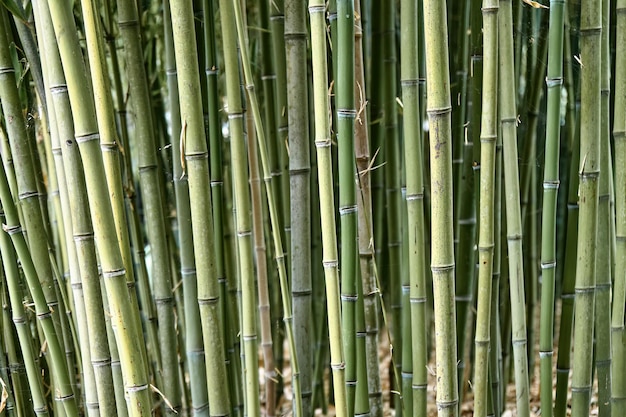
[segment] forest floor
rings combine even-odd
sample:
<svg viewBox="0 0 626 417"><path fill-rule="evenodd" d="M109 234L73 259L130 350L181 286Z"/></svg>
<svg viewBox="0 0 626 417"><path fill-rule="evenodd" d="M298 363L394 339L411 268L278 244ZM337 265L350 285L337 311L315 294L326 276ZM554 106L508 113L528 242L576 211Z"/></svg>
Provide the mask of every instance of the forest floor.
<svg viewBox="0 0 626 417"><path fill-rule="evenodd" d="M380 332L379 358L382 393L383 391L384 417L395 417L395 411L391 405L392 401L389 374L391 358L386 332ZM537 358L534 363L530 384L530 403L531 417L537 417L541 416L540 401L539 362L538 358L539 344L539 332L535 332L534 349ZM432 354L428 366L429 372L428 395L428 417L437 417L436 400L435 354ZM515 383L512 376L507 384L506 395L506 407L501 417L517 417L515 402ZM468 385L462 401L460 417L469 417L473 415L473 398L470 381L465 381ZM277 410L279 416L288 416L292 415L290 401L282 401ZM598 416L597 393L595 384L590 410L590 416ZM335 417L335 413L331 404L326 415L320 409L316 409L315 417ZM553 364L553 375L556 375L556 365L558 338L557 330L554 342L555 348ZM555 319L555 328L559 329L560 315L560 302L557 302L557 313ZM290 399L291 393L289 383L285 383L285 397ZM571 391L568 395L568 403L567 416L572 415L569 407L571 396ZM290 381L289 368L283 376L285 381ZM539 323L539 308L536 308L536 318L535 323ZM326 372L326 381L330 376L330 372ZM288 357L287 349L284 357Z"/></svg>

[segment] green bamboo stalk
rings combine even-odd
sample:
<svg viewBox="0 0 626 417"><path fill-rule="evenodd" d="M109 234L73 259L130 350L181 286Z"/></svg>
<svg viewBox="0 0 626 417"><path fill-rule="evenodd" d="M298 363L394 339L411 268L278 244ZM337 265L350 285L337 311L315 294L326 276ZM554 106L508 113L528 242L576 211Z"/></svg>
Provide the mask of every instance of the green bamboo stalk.
<svg viewBox="0 0 626 417"><path fill-rule="evenodd" d="M195 416L209 416L208 399L208 393L206 387L206 368L202 338L199 307L197 300L198 296L197 277L195 267L188 179L183 170L180 137L181 127L176 68L169 2L165 0L163 10L164 20L166 73L168 89L169 110L171 113L173 178L176 202L176 211L178 223L178 237L180 248L180 265L183 284L183 289L185 320L185 344L190 382L191 404Z"/></svg>
<svg viewBox="0 0 626 417"><path fill-rule="evenodd" d="M278 216L278 208L272 182L267 149L259 106L252 77L251 64L249 59L247 39L244 32L243 19L240 4L234 0L234 9L236 21L237 31L247 95L249 99L254 120L267 197L271 228L275 231L279 230L280 224ZM287 278L282 239L279 233L272 233L273 247L276 256L282 303L283 315L291 359L293 402L294 414L302 416L302 396L300 384L300 375L293 331L291 298L289 294L289 286Z"/></svg>
<svg viewBox="0 0 626 417"><path fill-rule="evenodd" d="M509 256L509 271L511 306L511 330L515 368L516 396L518 415L525 417L529 417L529 382L526 343L526 328L524 306L524 300L522 240L522 231L520 207L519 182L516 137L517 118L513 74L513 39L511 1L504 0L500 2L499 23L499 78L500 86L499 105L503 139L505 168L505 185L507 228L507 244Z"/></svg>
<svg viewBox="0 0 626 417"><path fill-rule="evenodd" d="M610 335L611 317L611 306L612 260L613 234L611 230L615 220L611 203L612 159L611 155L609 102L610 90L610 61L609 41L610 1L606 0L602 2L602 18L600 82L600 104L601 108L600 131L600 168L601 174L598 186L598 223L596 249L597 253L596 262L595 321L594 338L596 342L595 358L598 386L598 416L603 417L609 417L611 413L611 339Z"/></svg>
<svg viewBox="0 0 626 417"><path fill-rule="evenodd" d="M239 308L241 313L241 336L243 343L244 395L245 412L249 415L255 416L260 415L259 390L257 373L258 365L256 334L256 310L255 279L252 255L252 221L250 211L250 192L248 185L247 152L245 147L244 130L244 110L242 105L237 56L237 34L235 24L238 6L223 0L220 4L224 58L224 69L226 73L226 79L232 172L237 240L238 275L240 277L241 299ZM246 44L240 32L240 50L244 49ZM246 57L242 51L242 61Z"/></svg>
<svg viewBox="0 0 626 417"><path fill-rule="evenodd" d="M51 264L48 255L48 240L40 207L30 143L21 106L16 83L15 74L10 54L8 33L4 30L0 30L0 98L2 102L2 108L7 124L7 131L15 164L20 206L24 217L24 225L28 233L28 249L25 241L18 243L25 247L16 249L25 270L28 260L24 258L32 253L38 260L33 270L28 271L27 280L36 305L35 307L48 345L52 370L55 380L56 400L62 401L63 407L68 416L78 415L78 410L69 375L69 370L65 361L61 342L58 338L59 332L54 323L59 319L59 315L58 300L53 279ZM11 238L16 246L19 240L24 239L17 218L9 218L8 222L20 236L16 234ZM2 13L3 28L7 28L6 14ZM6 210L7 201L2 203Z"/></svg>
<svg viewBox="0 0 626 417"><path fill-rule="evenodd" d="M287 67L287 86L289 157L289 170L291 205L290 211L291 225L290 259L291 273L291 287L293 302L293 319L294 335L299 363L302 397L302 412L304 417L312 414L312 368L313 350L310 341L313 336L311 314L313 313L312 306L311 241L311 167L310 156L308 98L306 4L305 0L290 0L284 3L284 24Z"/></svg>
<svg viewBox="0 0 626 417"><path fill-rule="evenodd" d="M569 165L569 176L567 208L567 234L561 292L561 314L557 363L556 370L556 391L554 407L554 416L559 417L564 417L567 411L568 403L568 384L571 359L571 348L573 325L574 298L575 284L579 209L578 202L578 190L579 186L578 167L580 152L580 124L575 122L579 118L580 102L580 85L574 89L574 79L572 65L566 65L571 54L571 47L570 36L565 36L564 48L565 82L568 94L568 103L566 117L566 129L568 146L571 151ZM565 8L566 34L570 20L568 17L569 8Z"/></svg>
<svg viewBox="0 0 626 417"><path fill-rule="evenodd" d="M374 248L371 244L373 235L372 224L372 199L369 134L368 130L369 122L365 76L363 33L364 16L361 7L361 1L356 1L355 6L355 81L357 85L355 92L355 98L358 108L355 129L355 147L356 167L358 175L357 188L358 238L361 279L363 288L363 300L364 308L367 380L370 413L372 417L381 417L383 410L378 354L378 301L379 291L374 270ZM358 312L361 308L357 306Z"/></svg>
<svg viewBox="0 0 626 417"><path fill-rule="evenodd" d="M107 45L112 72L111 77L115 94L115 108L120 136L118 142L104 142L111 139L109 134L103 136L103 157L108 178L122 178L109 184L110 195L117 196L124 195L124 202L119 198L113 199L113 213L122 254L122 258L127 271L127 281L132 302L136 303L137 294L141 302L141 321L146 331L147 347L141 344L142 356L147 357L146 349L150 351L150 358L158 385L162 385L160 381L158 346L157 323L155 309L149 287L143 236L140 223L133 175L128 128L126 94L122 86L121 73L118 57L117 37L113 27L112 1L104 1L103 30L106 34ZM125 402L121 404L119 400L124 398L121 370L119 364L119 354L115 343L110 343L113 366L113 376L116 383L116 397L118 401L118 413L127 413ZM107 318L107 330L110 334L109 339L113 338L110 322ZM122 168L119 174L120 164ZM138 323L138 329L142 326Z"/></svg>
<svg viewBox="0 0 626 417"><path fill-rule="evenodd" d="M424 242L424 197L422 143L419 93L418 28L419 7L417 1L403 1L400 8L401 52L401 79L403 108L404 154L404 161L406 173L406 204L408 220L407 234L408 256L408 274L409 282L403 284L403 294L408 291L406 295L410 302L403 305L403 314L409 315L403 318L404 326L408 325L408 331L404 332L407 343L403 346L402 374L403 384L404 412L408 415L425 415L427 404L427 366L428 356L426 338L426 298Z"/></svg>
<svg viewBox="0 0 626 417"><path fill-rule="evenodd" d="M463 149L462 157L463 162L459 172L455 178L457 182L456 204L457 210L456 261L458 266L455 285L456 291L455 299L457 319L456 328L459 345L458 357L459 361L457 366L458 372L459 396L462 400L468 384L469 375L466 369L466 361L470 356L471 329L473 325L473 316L471 308L474 304L474 295L476 268L476 207L476 192L479 181L480 165L473 162L480 159L480 142L481 88L483 73L482 30L481 2L468 2L471 6L468 12L471 17L471 63L467 111L469 120L461 122L462 132L458 133L462 138L459 144ZM458 138L454 139L459 142Z"/></svg>
<svg viewBox="0 0 626 417"><path fill-rule="evenodd" d="M67 82L70 101L72 106L76 140L82 157L92 219L101 262L106 291L111 313L112 324L116 332L116 339L126 386L126 391L129 396L128 405L131 415L143 415L150 411L150 399L144 357L141 349L136 348L136 342L142 339L137 325L139 316L136 303L127 289L126 270L116 231L102 156L100 152L99 138L94 102L87 85L86 69L81 56L75 54L79 47L70 8L53 2L50 10ZM110 182L120 181L119 177L111 177Z"/></svg>
<svg viewBox="0 0 626 417"><path fill-rule="evenodd" d="M487 416L489 354L491 322L492 287L494 252L495 163L496 143L498 128L497 120L498 68L498 1L485 0L482 5L483 21L483 60L482 111L481 122L480 201L479 240L478 244L479 260L478 292L475 343L474 378L474 416Z"/></svg>
<svg viewBox="0 0 626 417"><path fill-rule="evenodd" d="M181 101L181 117L182 125L181 136L184 141L186 173L188 177L191 207L191 218L193 226L193 239L198 280L198 297L206 357L207 385L211 416L227 416L231 411L228 381L226 371L223 337L221 329L219 305L219 284L216 276L213 227L212 210L208 180L209 176L208 157L203 121L195 35L193 29L193 15L190 1L178 1L170 3L178 80L179 96L187 98Z"/></svg>
<svg viewBox="0 0 626 417"><path fill-rule="evenodd" d="M81 347L83 360L85 404L89 415L107 415L115 412L115 399L111 369L111 358L106 330L91 219L89 215L84 178L79 174L82 168L78 151L75 146L69 146L63 138L72 138L74 134L70 105L58 50L46 2L37 2L35 12L40 29L40 50L46 52L41 56L45 66L44 75L49 106L48 113L51 117L52 143L59 181L63 185L62 198L64 217L70 221L64 231L68 235L67 241L72 242L68 248L68 253L70 260L70 278L75 297L75 314L80 327Z"/></svg>
<svg viewBox="0 0 626 417"><path fill-rule="evenodd" d="M625 323L626 287L626 280L624 274L626 267L626 188L616 185L626 183L626 119L624 115L626 111L626 52L623 47L616 50L615 71L615 107L613 131L615 147L615 196L616 228L615 278L614 285L611 324L612 366L612 394L611 398L612 416L616 417L626 412L626 373L622 372L626 363L626 328ZM626 1L618 0L615 11L617 28L615 41L617 46L626 43Z"/></svg>
<svg viewBox="0 0 626 417"><path fill-rule="evenodd" d="M339 177L339 205L341 236L340 241L341 252L340 257L343 343L346 362L346 388L349 416L354 415L354 404L356 392L357 378L356 332L355 325L357 293L356 281L358 272L356 192L355 182L354 130L354 120L356 116L354 100L354 4L349 0L337 0L337 42L334 47L337 51L336 98Z"/></svg>
<svg viewBox="0 0 626 417"><path fill-rule="evenodd" d="M171 272L165 228L159 169L157 164L156 143L153 129L152 110L143 60L135 59L143 56L137 7L135 3L129 0L117 0L118 17L121 39L124 45L129 92L135 117L135 127L140 189L143 202L147 236L151 251L151 275L154 287L154 296L157 312L160 360L163 384L160 388L165 396L170 401L171 407L166 407L165 412L168 416L176 412L181 407L180 398L180 382L178 378L177 359L177 346L175 334Z"/></svg>
<svg viewBox="0 0 626 417"><path fill-rule="evenodd" d="M430 144L432 236L431 270L433 275L433 282L435 317L437 380L437 407L439 416L458 416L457 351L456 334L454 324L455 319L454 290L454 262L453 239L451 137L451 114L448 65L447 25L445 3L431 0L424 0L424 32L426 48L426 74L428 94L427 110L429 119Z"/></svg>
<svg viewBox="0 0 626 417"><path fill-rule="evenodd" d="M580 179L579 192L579 212L575 310L574 315L574 365L572 377L572 417L588 416L592 382L592 365L590 352L593 352L593 327L597 253L596 246L598 219L598 200L600 168L600 133L601 111L600 94L601 82L600 71L601 60L602 2L594 0L582 0L581 5L581 21L580 25L581 41L581 56L584 61L581 70L581 130L579 175Z"/></svg>
<svg viewBox="0 0 626 417"><path fill-rule="evenodd" d="M545 145L545 161L544 165L541 252L541 308L539 356L540 360L540 392L542 413L547 417L551 417L553 409L553 375L552 371L553 357L554 311L555 274L557 265L556 250L557 201L559 186L560 117L560 105L563 80L563 58L564 0L551 0L550 6L549 41L546 86L547 84L547 121Z"/></svg>
<svg viewBox="0 0 626 417"><path fill-rule="evenodd" d="M313 66L313 91L315 122L315 140L318 170L318 180L320 203L320 215L322 227L322 240L324 275L326 284L331 364L336 412L338 417L346 417L348 408L346 400L345 381L345 366L342 339L342 330L340 320L340 308L339 301L337 248L332 178L331 144L329 118L329 109L326 39L326 25L325 20L326 8L323 0L309 0L309 10L311 30L311 42Z"/></svg>
<svg viewBox="0 0 626 417"><path fill-rule="evenodd" d="M32 410L37 417L44 417L50 415L46 403L40 368L33 344L28 317L25 313L25 308L22 302L23 297L17 261L17 257L10 238L8 234L3 232L0 236L0 248L5 281L8 288L9 297L13 322L15 326L28 380L28 388L31 394L32 402ZM3 204L0 216L2 223L8 225L10 217L18 217L15 208ZM11 194L5 190L8 186L4 168L2 172L3 177L0 182L1 191L7 193L6 198L11 198ZM14 384L15 388L19 387Z"/></svg>

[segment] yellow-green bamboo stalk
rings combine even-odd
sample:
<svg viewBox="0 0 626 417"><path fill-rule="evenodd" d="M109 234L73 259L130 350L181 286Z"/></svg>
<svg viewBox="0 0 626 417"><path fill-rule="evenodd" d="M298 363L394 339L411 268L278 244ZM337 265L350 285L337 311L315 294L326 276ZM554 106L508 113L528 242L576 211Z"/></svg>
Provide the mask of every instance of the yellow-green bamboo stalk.
<svg viewBox="0 0 626 417"><path fill-rule="evenodd" d="M68 250L70 261L70 276L75 298L76 318L82 327L80 332L84 374L83 389L86 400L86 407L89 415L108 415L116 412L114 389L111 371L111 359L106 330L97 262L84 178L80 173L81 169L80 157L75 146L69 145L64 138L72 138L74 134L70 105L61 63L48 8L45 2L37 1L35 11L40 28L39 37L42 60L45 64L44 75L51 119L54 123L52 127L52 145L60 181L65 185L62 193L64 216L69 221L65 231L71 244Z"/></svg>
<svg viewBox="0 0 626 417"><path fill-rule="evenodd" d="M17 88L14 69L9 48L9 34L4 30L0 30L0 97L12 153L15 159L18 199L23 215L24 225L28 233L28 249L17 218L8 219L11 229L12 238L25 272L40 323L48 345L50 357L50 365L55 381L55 401L61 401L67 416L73 416L78 414L77 404L72 388L68 369L58 332L54 323L59 319L59 305L52 273L52 267L48 255L48 240L40 207L33 162L32 149ZM27 263L32 262L31 253L38 259L32 270L27 270ZM3 10L0 19L6 29L6 14ZM2 201L6 209L8 202ZM17 242L25 247L20 249Z"/></svg>
<svg viewBox="0 0 626 417"><path fill-rule="evenodd" d="M326 8L324 0L309 0L309 8L311 31L311 42L313 66L313 97L315 120L315 141L318 169L318 181L320 201L320 213L322 228L323 265L326 285L329 326L330 353L336 411L338 417L347 417L347 407L345 385L345 365L342 341L342 332L340 320L339 288L338 277L337 244L335 232L336 228L333 191L330 126L329 114L330 108L328 93L328 75L326 39L326 24L325 20Z"/></svg>
<svg viewBox="0 0 626 417"><path fill-rule="evenodd" d="M406 415L425 415L427 407L427 366L428 356L426 338L426 304L424 236L424 198L422 142L419 92L418 27L419 10L417 0L402 1L400 10L401 78L403 110L404 144L404 160L406 176L406 205L408 221L407 239L408 251L408 290L403 286L403 297L406 290L409 303L403 304L403 326L409 330L405 334L405 338L408 342L403 347L402 369L404 409Z"/></svg>
<svg viewBox="0 0 626 417"><path fill-rule="evenodd" d="M610 0L603 0L602 6L601 62L600 67L600 104L601 108L600 129L600 170L601 174L598 186L598 223L596 249L595 327L594 331L595 347L595 366L597 375L598 391L598 416L603 417L609 417L611 413L611 339L610 335L611 321L611 293L613 256L612 251L614 234L612 230L615 218L611 204L612 161L610 139L610 67L609 33L610 29ZM617 186L623 187L624 183Z"/></svg>
<svg viewBox="0 0 626 417"><path fill-rule="evenodd" d="M291 232L290 255L291 288L293 303L293 326L300 374L302 397L302 412L305 417L312 413L311 407L313 368L313 348L310 340L314 336L312 314L311 235L311 172L309 130L309 117L307 61L307 39L306 0L288 0L284 4L286 58L287 62L287 101L289 152L289 174L291 202L290 207Z"/></svg>
<svg viewBox="0 0 626 417"><path fill-rule="evenodd" d="M28 387L32 400L32 411L38 417L45 417L49 415L45 397L40 367L38 361L39 356L35 354L28 317L25 313L25 307L22 302L23 298L21 278L17 262L17 257L8 233L1 232L0 237L0 249L2 258L3 278L7 285L11 306L12 320L16 330L23 360L23 364L28 380ZM11 213L15 208L2 206L0 214L0 218L3 224L9 225L8 217L17 217L17 213ZM4 178L0 178L0 192L7 193L5 198L11 198L4 168L0 174ZM14 388L19 387L14 383ZM4 324L8 324L5 320Z"/></svg>
<svg viewBox="0 0 626 417"><path fill-rule="evenodd" d="M185 98L180 101L182 126L181 135L184 142L186 172L188 176L196 267L198 279L198 299L202 324L207 368L207 388L209 396L210 416L225 416L231 413L228 379L226 371L223 335L221 329L219 305L219 284L215 269L215 260L212 209L209 184L208 154L202 112L198 66L191 0L170 2L178 81L179 96Z"/></svg>
<svg viewBox="0 0 626 417"><path fill-rule="evenodd" d="M510 0L500 0L498 37L499 41L499 72L500 92L498 97L503 143L503 149L505 185L507 246L509 257L509 272L511 308L511 333L513 348L516 390L516 402L519 417L528 417L530 412L529 407L529 385L525 313L524 308L525 302L523 278L522 227L521 223L517 144L517 115L515 101L516 94L514 90L515 84L514 78L512 11Z"/></svg>
<svg viewBox="0 0 626 417"><path fill-rule="evenodd" d="M270 217L270 223L273 230L279 230L280 224L278 217L278 206L276 202L276 196L273 189L266 143L261 118L259 106L252 77L251 64L248 54L247 39L244 32L242 13L240 4L234 0L234 8L238 37L246 89L250 103L255 125L267 198ZM300 375L293 331L291 298L289 292L284 253L281 235L277 233L272 233L273 248L276 256L282 303L283 315L291 358L293 400L294 414L302 416L302 397L300 385Z"/></svg>
<svg viewBox="0 0 626 417"><path fill-rule="evenodd" d="M430 141L432 242L431 269L433 276L433 283L435 315L437 392L437 407L439 417L458 415L457 350L455 325L453 228L451 138L451 112L448 65L447 24L445 3L433 0L424 0L424 33L426 48L426 74L428 94L427 109L429 120Z"/></svg>
<svg viewBox="0 0 626 417"><path fill-rule="evenodd" d="M482 5L483 21L483 67L481 131L480 189L479 238L478 245L479 257L475 345L474 376L473 382L474 390L474 416L487 416L489 353L490 342L492 290L494 248L495 166L496 142L498 130L497 108L498 82L498 0L484 0Z"/></svg>
<svg viewBox="0 0 626 417"><path fill-rule="evenodd" d="M174 301L172 291L171 272L165 228L165 218L161 194L160 174L156 152L157 145L153 129L152 110L143 60L136 59L143 56L137 7L135 2L128 0L117 0L117 11L121 38L123 42L125 55L130 98L135 117L135 127L140 189L144 207L146 231L151 251L151 268L159 332L159 349L163 386L159 387L171 405L165 408L165 414L170 415L176 413L181 406L180 399L180 382L178 376L178 364L173 305Z"/></svg>
<svg viewBox="0 0 626 417"><path fill-rule="evenodd" d="M49 5L66 79L69 80L68 89L75 128L75 139L82 157L91 213L111 315L112 323L114 329L128 396L128 405L132 416L145 415L150 412L150 393L148 387L147 374L142 349L137 349L136 343L142 339L138 326L139 316L137 306L127 288L126 270L116 230L102 156L100 152L99 135L93 98L88 87L85 66L81 56L75 52L80 50L72 14L69 6L54 2ZM109 180L116 181L115 176Z"/></svg>
<svg viewBox="0 0 626 417"><path fill-rule="evenodd" d="M197 277L195 268L188 178L183 171L180 137L181 128L180 113L180 104L178 95L177 78L169 3L165 0L163 7L165 36L166 72L168 89L169 109L171 116L173 163L173 178L176 202L176 210L178 225L178 236L180 251L180 263L183 288L185 319L185 344L190 382L191 403L195 416L209 416L208 395L206 387L206 374L205 355L202 337L199 308L197 301L198 295Z"/></svg>
<svg viewBox="0 0 626 417"><path fill-rule="evenodd" d="M572 416L577 417L588 416L592 385L592 363L593 341L597 251L598 199L600 168L601 101L600 97L601 79L600 73L601 57L602 5L601 0L582 0L581 5L581 21L580 25L581 41L581 59L583 63L581 70L581 129L579 175L580 180L579 191L579 211L575 309L574 314L574 357L572 379Z"/></svg>
<svg viewBox="0 0 626 417"><path fill-rule="evenodd" d="M220 0L220 16L224 56L224 70L226 74L227 106L229 125L234 204L236 212L235 220L236 224L237 243L238 274L240 281L240 289L241 339L243 344L244 394L244 402L246 413L251 416L260 416L258 372L258 355L256 337L256 315L257 303L255 289L255 279L252 255L252 227L250 201L250 191L248 187L248 168L244 134L244 113L241 96L237 51L237 34L243 62L247 58L243 51L247 46L246 38L235 27L236 18L238 27L242 18L236 14L239 7L238 0L234 4L225 0Z"/></svg>
<svg viewBox="0 0 626 417"><path fill-rule="evenodd" d="M626 188L617 184L626 184L626 49L617 47L615 65L615 108L613 133L615 146L615 185L616 239L615 273L611 322L612 372L612 416L616 417L626 413L626 373L622 371L626 365L626 327L625 323L626 303L626 232ZM615 45L622 45L626 43L626 0L618 0L615 11L617 24Z"/></svg>

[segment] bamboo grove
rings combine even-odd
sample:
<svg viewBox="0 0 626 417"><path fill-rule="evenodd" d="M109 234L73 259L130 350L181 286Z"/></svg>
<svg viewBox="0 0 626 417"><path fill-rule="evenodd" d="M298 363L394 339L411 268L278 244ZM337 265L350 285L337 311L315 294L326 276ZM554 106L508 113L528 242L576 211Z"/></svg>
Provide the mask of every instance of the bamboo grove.
<svg viewBox="0 0 626 417"><path fill-rule="evenodd" d="M396 1L352 0L0 0L0 259L0 351L0 415L15 416L302 416L500 416L509 409L519 416L626 416L626 0L400 0Z"/></svg>

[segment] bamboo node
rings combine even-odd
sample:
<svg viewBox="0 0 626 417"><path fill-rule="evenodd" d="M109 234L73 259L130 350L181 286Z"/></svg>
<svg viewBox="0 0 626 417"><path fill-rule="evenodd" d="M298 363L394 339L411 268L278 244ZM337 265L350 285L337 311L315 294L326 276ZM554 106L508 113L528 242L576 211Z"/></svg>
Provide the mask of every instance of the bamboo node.
<svg viewBox="0 0 626 417"><path fill-rule="evenodd" d="M134 393L142 391L147 390L149 386L150 385L147 384L143 385L126 386L126 390L130 395L130 393Z"/></svg>
<svg viewBox="0 0 626 417"><path fill-rule="evenodd" d="M336 260L331 260L327 261L323 261L322 264L324 268L337 268L338 266L338 261Z"/></svg>
<svg viewBox="0 0 626 417"><path fill-rule="evenodd" d="M352 205L350 206L340 207L339 212L341 216L357 213L357 205Z"/></svg>
<svg viewBox="0 0 626 417"><path fill-rule="evenodd" d="M453 107L449 106L443 106L445 107L433 108L429 108L426 113L430 116L428 117L447 114L451 112Z"/></svg>
<svg viewBox="0 0 626 417"><path fill-rule="evenodd" d="M557 264L556 260L552 260L554 261L550 261L542 262L541 264L541 268L542 270L547 269L553 269L555 268Z"/></svg>
<svg viewBox="0 0 626 417"><path fill-rule="evenodd" d="M90 133L82 135L75 135L75 139L78 144L85 143L91 141L99 141L100 137L99 132L94 132L96 133Z"/></svg>
<svg viewBox="0 0 626 417"><path fill-rule="evenodd" d="M341 301L350 302L355 302L358 300L358 296L356 295L348 295L342 294L341 297Z"/></svg>
<svg viewBox="0 0 626 417"><path fill-rule="evenodd" d="M544 190L554 189L558 190L560 183L560 181L558 180L548 180L543 182L543 186Z"/></svg>
<svg viewBox="0 0 626 417"><path fill-rule="evenodd" d="M575 294L581 294L579 295L589 294L591 293L592 294L595 292L596 288L596 286L592 286L588 287L579 287L575 288Z"/></svg>
<svg viewBox="0 0 626 417"><path fill-rule="evenodd" d="M431 270L433 274L440 273L446 273L450 271L454 270L455 265L453 262L452 264L440 265L431 265Z"/></svg>
<svg viewBox="0 0 626 417"><path fill-rule="evenodd" d="M2 67L4 68L0 68L0 75L9 74L15 73L15 71L13 67Z"/></svg>
<svg viewBox="0 0 626 417"><path fill-rule="evenodd" d="M198 300L198 304L201 305L208 305L215 304L219 301L219 297L215 296L217 297L201 298L199 296Z"/></svg>
<svg viewBox="0 0 626 417"><path fill-rule="evenodd" d="M406 197L406 202L419 200L424 200L424 193L422 192L423 193L407 194Z"/></svg>
<svg viewBox="0 0 626 417"><path fill-rule="evenodd" d="M120 276L124 276L126 273L125 268L117 268L119 269L115 269L107 271L102 271L102 274L103 278L115 278Z"/></svg>
<svg viewBox="0 0 626 417"><path fill-rule="evenodd" d="M208 157L208 153L207 151L204 151L200 152L189 152L185 153L185 158L187 161L202 160L209 158Z"/></svg>
<svg viewBox="0 0 626 417"><path fill-rule="evenodd" d="M22 232L22 227L19 225L13 226L9 226L5 224L2 224L2 228L7 234L11 235Z"/></svg>
<svg viewBox="0 0 626 417"><path fill-rule="evenodd" d="M341 371L345 370L346 365L345 362L340 362L342 363L335 364L331 363L330 366L331 370L336 371Z"/></svg>
<svg viewBox="0 0 626 417"><path fill-rule="evenodd" d="M437 409L439 410L443 410L455 407L457 407L458 404L458 400L456 399L448 401L437 401Z"/></svg>
<svg viewBox="0 0 626 417"><path fill-rule="evenodd" d="M51 94L55 95L60 94L64 94L68 92L68 88L66 84L61 84L59 85L55 85L50 87L50 90Z"/></svg>
<svg viewBox="0 0 626 417"><path fill-rule="evenodd" d="M546 77L546 84L547 88L556 87L563 85L563 77L556 77L550 78Z"/></svg>
<svg viewBox="0 0 626 417"><path fill-rule="evenodd" d="M540 359L545 357L546 358L554 357L553 356L553 351L539 351L539 355Z"/></svg>

